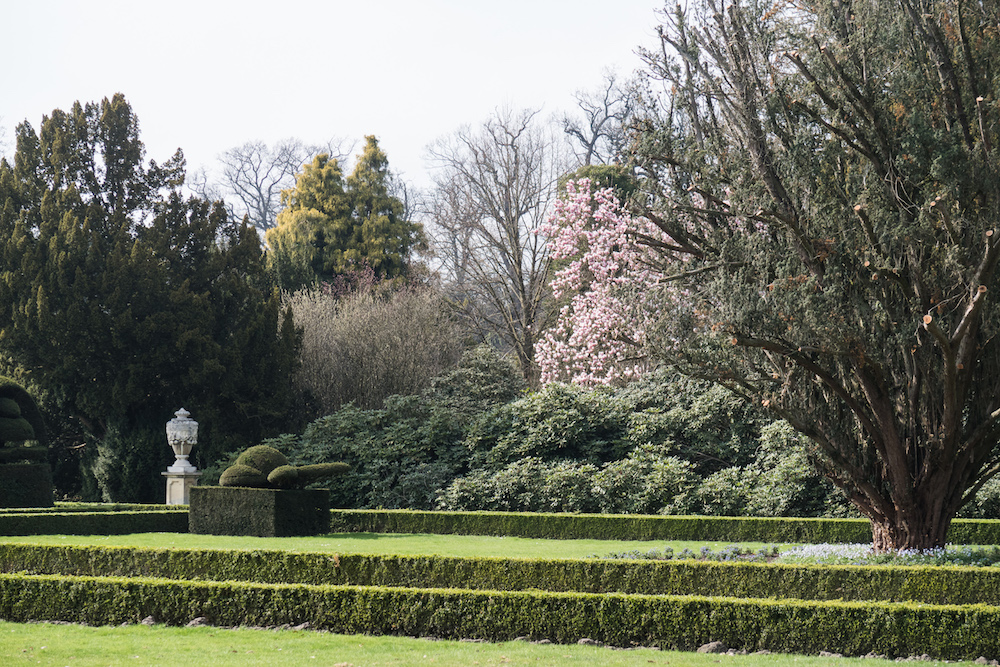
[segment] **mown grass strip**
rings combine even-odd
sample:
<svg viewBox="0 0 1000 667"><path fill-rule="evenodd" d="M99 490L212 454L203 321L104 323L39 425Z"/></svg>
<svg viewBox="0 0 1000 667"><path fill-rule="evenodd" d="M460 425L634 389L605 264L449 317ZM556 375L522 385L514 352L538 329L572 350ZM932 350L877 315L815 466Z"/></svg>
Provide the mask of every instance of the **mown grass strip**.
<svg viewBox="0 0 1000 667"><path fill-rule="evenodd" d="M874 653L898 656L921 654L952 659L1000 655L1000 608L982 605L942 606L889 603L820 602L643 595L489 591L176 581L163 579L71 577L43 575L0 575L0 618L11 621L58 620L98 625L134 623L147 616L174 626L200 616L219 626L271 626L309 622L313 627L340 633L471 638L500 641L524 636L572 644L585 637L616 646L646 645L689 650L714 639L750 651L762 649L792 653L817 653L824 650L851 655Z"/></svg>
<svg viewBox="0 0 1000 667"><path fill-rule="evenodd" d="M468 667L472 665L525 665L557 667L568 665L600 665L604 667L667 665L674 667L718 667L719 655L675 652L641 648L625 651L585 645L542 645L520 642L478 643L390 636L346 635L307 630L223 629L211 627L180 628L160 625L98 626L0 623L0 664L39 663L80 667L106 667L110 665L183 665L187 667L218 667L237 666L298 667L305 664L330 665L408 665L427 664L442 667ZM830 667L830 657L772 654L768 655L735 655L722 658L728 667ZM844 658L838 664L865 667L891 667L889 660ZM949 663L955 667L971 667L972 662Z"/></svg>
<svg viewBox="0 0 1000 667"><path fill-rule="evenodd" d="M136 533L125 535L57 535L0 536L0 543L19 543L90 546L120 546L181 549L256 550L321 553L357 553L385 555L443 555L461 557L581 558L592 558L636 548L643 550L660 549L669 546L678 552L685 548L698 552L703 546L719 551L728 543L651 541L645 542L590 540L550 540L512 537L467 535L342 533L305 537L266 538L250 536L225 536L184 533ZM745 545L755 549L767 546L762 544Z"/></svg>

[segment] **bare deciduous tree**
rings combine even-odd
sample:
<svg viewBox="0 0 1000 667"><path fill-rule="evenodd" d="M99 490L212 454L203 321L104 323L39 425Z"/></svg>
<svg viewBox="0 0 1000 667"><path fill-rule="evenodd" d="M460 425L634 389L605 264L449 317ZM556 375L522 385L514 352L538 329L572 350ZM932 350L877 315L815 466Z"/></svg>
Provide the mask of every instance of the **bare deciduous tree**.
<svg viewBox="0 0 1000 667"><path fill-rule="evenodd" d="M635 95L630 84L621 82L613 71L606 71L601 88L591 91L578 91L574 96L582 117L563 116L562 123L564 132L572 138L577 158L582 165L597 163L606 164L618 161L626 142L626 128L635 106Z"/></svg>
<svg viewBox="0 0 1000 667"><path fill-rule="evenodd" d="M386 397L394 394L407 395L416 394L428 387L431 379L457 363L461 354L461 339L456 322L440 291L424 287L408 287L393 291L382 290L366 281L375 279L371 273L357 290L338 295L329 285L298 292L288 298L296 323L303 331L301 365L294 378L297 387L307 398L308 418L329 414L350 402L364 409L380 409Z"/></svg>
<svg viewBox="0 0 1000 667"><path fill-rule="evenodd" d="M563 164L551 133L536 122L537 110L499 110L479 127L467 127L438 142L429 153L439 167L428 215L442 268L468 321L482 338L500 342L514 354L524 377L530 382L538 381L533 349L538 336L551 320L547 305L550 257L544 239L535 232L546 217Z"/></svg>
<svg viewBox="0 0 1000 667"><path fill-rule="evenodd" d="M325 153L342 162L350 152L350 146L345 152L342 140L332 140L325 145L306 144L294 137L277 142L272 147L261 141L250 141L227 150L219 158L223 168L222 181L225 194L235 196L234 209L236 214L248 216L251 223L262 232L274 227L280 204L280 191L293 187L295 175L312 156Z"/></svg>

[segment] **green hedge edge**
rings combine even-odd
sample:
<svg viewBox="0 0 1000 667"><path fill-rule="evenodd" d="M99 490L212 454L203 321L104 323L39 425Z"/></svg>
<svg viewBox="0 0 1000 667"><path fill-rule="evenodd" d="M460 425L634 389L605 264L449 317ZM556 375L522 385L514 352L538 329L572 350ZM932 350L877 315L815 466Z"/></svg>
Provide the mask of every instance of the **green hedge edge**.
<svg viewBox="0 0 1000 667"><path fill-rule="evenodd" d="M56 512L12 512L0 514L0 535L12 536L54 534L77 535L111 535L150 532L171 532L188 533L188 508L168 510L161 507L156 511Z"/></svg>
<svg viewBox="0 0 1000 667"><path fill-rule="evenodd" d="M935 606L889 603L820 602L610 594L487 591L186 581L34 575L0 575L0 617L9 621L56 620L101 625L135 623L149 615L162 624L181 625L199 616L218 626L268 626L309 622L313 628L337 632L481 639L499 641L527 637L569 644L585 637L616 646L652 645L686 651L716 639L736 648L801 653L829 651L858 656L872 652L894 656L922 654L948 659L1000 655L1000 635L989 630L1000 626L1000 608L985 606Z"/></svg>
<svg viewBox="0 0 1000 667"><path fill-rule="evenodd" d="M795 543L868 543L872 539L870 523L864 519L772 518L580 514L483 512L449 512L402 510L360 510L339 509L331 511L331 531L336 532L410 533L493 535L554 539L663 540ZM953 520L948 535L949 542L956 544L1000 544L1000 520Z"/></svg>
<svg viewBox="0 0 1000 667"><path fill-rule="evenodd" d="M560 592L695 595L722 597L767 597L817 600L906 601L933 604L1000 604L1000 570L993 568L922 566L838 566L680 561L553 560L316 553L296 553L277 551L197 550L94 546L56 546L0 543L0 572L97 576L138 576L177 579L425 588L453 588L512 591L533 589Z"/></svg>

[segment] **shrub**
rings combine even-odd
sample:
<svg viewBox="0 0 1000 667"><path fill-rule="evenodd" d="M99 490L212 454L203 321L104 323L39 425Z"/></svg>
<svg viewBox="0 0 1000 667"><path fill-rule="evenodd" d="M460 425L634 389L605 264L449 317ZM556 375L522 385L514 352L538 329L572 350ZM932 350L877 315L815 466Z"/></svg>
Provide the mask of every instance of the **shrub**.
<svg viewBox="0 0 1000 667"><path fill-rule="evenodd" d="M478 416L492 408L509 402L517 398L526 391L527 386L515 363L508 357L502 355L489 345L480 345L464 352L456 367L430 380L430 387L425 393L428 399L466 421Z"/></svg>
<svg viewBox="0 0 1000 667"><path fill-rule="evenodd" d="M127 428L116 422L108 427L105 437L89 442L96 450L86 467L95 481L102 502L136 502L140 503L163 502L165 489L162 473L173 459L162 431L141 427Z"/></svg>
<svg viewBox="0 0 1000 667"><path fill-rule="evenodd" d="M309 402L309 418L330 414L349 402L363 409L380 409L388 396L417 394L429 386L431 378L454 365L461 354L461 335L442 294L430 288L414 286L392 289L363 284L358 290L338 296L327 287L318 287L298 292L287 299L297 324L303 331L301 365L295 376L297 388Z"/></svg>
<svg viewBox="0 0 1000 667"><path fill-rule="evenodd" d="M1000 518L1000 478L994 476L982 486L973 499L966 504L959 512L957 516L965 518L996 519Z"/></svg>
<svg viewBox="0 0 1000 667"><path fill-rule="evenodd" d="M301 436L288 444L288 457L304 463L323 463L341 461L351 466L352 475L323 482L322 487L331 490L331 502L334 507L387 507L432 508L437 489L465 470L468 452L461 446L462 432L460 424L452 413L422 396L393 396L386 400L384 409L365 410L349 405L308 425Z"/></svg>
<svg viewBox="0 0 1000 667"><path fill-rule="evenodd" d="M651 448L639 447L624 459L609 463L596 473L592 481L592 492L599 501L599 512L625 514L681 514L685 512L689 502L687 495L696 485L697 479L691 463L673 456L663 456Z"/></svg>
<svg viewBox="0 0 1000 667"><path fill-rule="evenodd" d="M477 469L464 478L455 479L439 496L439 508L450 510L476 510L538 512L600 512L598 500L592 493L592 480L598 468L592 464L567 461L544 461L536 457L527 457L513 462L496 471Z"/></svg>
<svg viewBox="0 0 1000 667"><path fill-rule="evenodd" d="M693 512L707 515L772 517L783 516L855 516L842 493L821 475L809 460L804 438L796 433L785 422L773 422L762 427L760 432L759 447L753 460L747 465L724 468L706 477L692 493L690 507Z"/></svg>
<svg viewBox="0 0 1000 667"><path fill-rule="evenodd" d="M626 454L629 448L624 439L629 412L626 406L615 400L614 391L606 388L590 390L569 385L549 384L539 391L497 408L474 423L466 439L466 445L473 453L473 463L495 469L524 458L533 457L543 460L569 459L596 464L616 459Z"/></svg>

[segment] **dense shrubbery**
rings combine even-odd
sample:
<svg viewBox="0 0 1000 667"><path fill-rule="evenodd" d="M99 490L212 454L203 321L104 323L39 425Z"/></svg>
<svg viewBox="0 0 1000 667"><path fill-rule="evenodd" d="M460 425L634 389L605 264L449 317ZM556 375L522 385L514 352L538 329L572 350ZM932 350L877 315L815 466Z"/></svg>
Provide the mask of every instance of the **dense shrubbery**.
<svg viewBox="0 0 1000 667"><path fill-rule="evenodd" d="M467 353L457 367L433 380L421 395L389 397L379 410L348 405L311 423L300 436L284 436L267 442L303 464L342 461L352 465L352 474L329 482L333 507L567 512L704 514L746 516L844 516L847 504L811 467L799 437L782 424L763 419L726 390L676 376L655 376L620 389L587 389L555 383L528 395L513 365L485 346Z"/></svg>
<svg viewBox="0 0 1000 667"><path fill-rule="evenodd" d="M524 387L515 367L485 346L466 353L454 369L434 379L428 389L420 395L388 397L381 409L364 410L352 404L311 423L300 436L284 436L267 442L286 453L290 459L306 464L342 461L352 466L352 473L323 485L332 491L331 502L334 507L432 508L438 490L467 470L468 451L463 442L464 433L471 420L491 407L512 400Z"/></svg>
<svg viewBox="0 0 1000 667"><path fill-rule="evenodd" d="M552 384L540 391L497 408L471 426L464 442L470 451L470 474L453 481L439 496L439 508L455 510L568 511L620 513L688 513L759 516L816 516L826 514L843 515L847 508L838 493L812 470L799 437L781 423L762 419L726 390L676 376L655 376L622 389L588 389Z"/></svg>
<svg viewBox="0 0 1000 667"><path fill-rule="evenodd" d="M363 271L347 278L298 292L287 299L296 323L303 331L301 364L295 376L296 385L306 404L307 420L331 413L350 402L366 410L380 408L387 396L414 394L425 389L430 379L455 365L461 353L461 337L456 322L449 315L442 293L426 287L379 285L372 271Z"/></svg>

